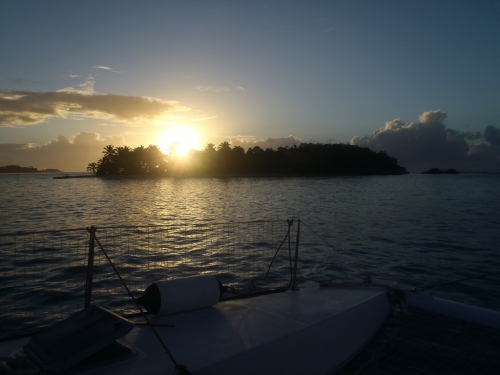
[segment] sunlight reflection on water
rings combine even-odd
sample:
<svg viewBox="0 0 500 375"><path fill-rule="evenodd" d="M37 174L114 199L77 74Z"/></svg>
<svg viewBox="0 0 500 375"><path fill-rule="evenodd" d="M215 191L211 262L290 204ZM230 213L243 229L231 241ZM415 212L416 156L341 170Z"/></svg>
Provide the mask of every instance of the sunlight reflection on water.
<svg viewBox="0 0 500 375"><path fill-rule="evenodd" d="M313 232L303 225L301 237L301 264L304 277L314 274L327 278L336 276L327 265L332 262L344 269L370 273L374 278L393 279L410 286L430 284L494 271L500 268L498 244L500 240L500 201L498 197L499 175L425 175L313 178L107 178L53 180L51 175L0 175L0 187L2 192L0 216L1 232L75 228L90 226L203 223L300 218ZM469 300L477 304L500 309L500 295L496 289L498 276L436 291L446 296L461 299L464 293L470 293L470 284L484 291L470 294ZM315 233L332 246L318 247Z"/></svg>

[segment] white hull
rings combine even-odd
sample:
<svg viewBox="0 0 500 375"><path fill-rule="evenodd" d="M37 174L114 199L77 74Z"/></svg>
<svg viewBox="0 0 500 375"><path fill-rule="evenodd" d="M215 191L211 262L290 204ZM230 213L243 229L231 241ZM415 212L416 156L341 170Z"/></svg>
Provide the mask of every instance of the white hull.
<svg viewBox="0 0 500 375"><path fill-rule="evenodd" d="M390 288L361 284L357 286L335 286L306 289L219 302L212 307L165 316L149 316L154 325L176 325L172 328L156 326L157 331L177 362L185 365L192 375L201 374L332 374L339 370L363 350L383 325L392 308L390 295L404 297L400 300L408 309L415 308L474 323L500 330L500 313L468 305L436 298L420 293L404 292L392 293ZM127 358L98 363L71 372L73 373L103 375L107 374L134 375L179 374L149 326L135 325L133 329L118 341L133 350L134 355ZM4 357L22 348L30 339L26 338L0 342L0 356ZM144 318L135 318L136 323L142 322Z"/></svg>
<svg viewBox="0 0 500 375"><path fill-rule="evenodd" d="M466 321L470 323L476 324L500 330L500 314L499 312L461 303L443 299L420 293L406 292L404 301L405 305L410 308L417 308L423 310Z"/></svg>
<svg viewBox="0 0 500 375"><path fill-rule="evenodd" d="M363 287L330 287L308 289L266 295L250 298L220 302L213 307L166 316L155 316L150 320L155 324L174 324L175 328L160 327L156 328L177 362L186 365L191 374L327 374L340 368L366 346L384 322L390 311L389 299L385 288ZM131 358L87 369L82 373L89 374L177 374L173 364L148 326L136 326L119 341L136 350L137 354ZM28 340L18 340L0 345L0 355L4 356L21 347Z"/></svg>

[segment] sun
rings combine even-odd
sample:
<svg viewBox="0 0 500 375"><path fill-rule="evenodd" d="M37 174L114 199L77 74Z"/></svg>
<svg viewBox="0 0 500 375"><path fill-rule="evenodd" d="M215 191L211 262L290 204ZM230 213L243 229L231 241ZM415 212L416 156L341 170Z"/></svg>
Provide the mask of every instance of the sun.
<svg viewBox="0 0 500 375"><path fill-rule="evenodd" d="M189 126L175 126L161 132L159 138L159 147L163 153L168 154L174 152L176 156L183 157L192 149L199 149L200 145L200 137L198 131Z"/></svg>

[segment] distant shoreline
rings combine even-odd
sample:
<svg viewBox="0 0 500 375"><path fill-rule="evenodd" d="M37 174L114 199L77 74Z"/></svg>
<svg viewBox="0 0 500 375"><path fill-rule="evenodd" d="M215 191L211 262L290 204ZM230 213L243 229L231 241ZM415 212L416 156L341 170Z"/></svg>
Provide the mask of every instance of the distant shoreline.
<svg viewBox="0 0 500 375"><path fill-rule="evenodd" d="M6 165L8 166L4 166L0 167L0 173L63 173L63 172L57 169L46 169L38 170L37 168L30 166L26 167L22 167L18 165Z"/></svg>
<svg viewBox="0 0 500 375"><path fill-rule="evenodd" d="M279 174L273 173L275 174L134 174L98 175L68 175L52 177L55 179L87 178L93 178L95 177L108 180L135 179L174 178L182 179L185 178L321 178L344 177L356 177L379 176L389 176L402 175L400 174L390 173L368 174L355 174L317 175L309 174L311 175L299 174Z"/></svg>
<svg viewBox="0 0 500 375"><path fill-rule="evenodd" d="M461 173L456 170L451 168L446 170L441 170L438 168L432 168L426 171L420 173L423 174L458 174Z"/></svg>
<svg viewBox="0 0 500 375"><path fill-rule="evenodd" d="M57 176L52 178L55 179L66 179L83 178L94 178L98 176L94 175L65 175L63 176Z"/></svg>
<svg viewBox="0 0 500 375"><path fill-rule="evenodd" d="M0 174L43 174L49 174L51 173L56 174L66 173L62 171L44 170L40 170L33 172L27 171L29 172L23 171L4 171L0 170Z"/></svg>

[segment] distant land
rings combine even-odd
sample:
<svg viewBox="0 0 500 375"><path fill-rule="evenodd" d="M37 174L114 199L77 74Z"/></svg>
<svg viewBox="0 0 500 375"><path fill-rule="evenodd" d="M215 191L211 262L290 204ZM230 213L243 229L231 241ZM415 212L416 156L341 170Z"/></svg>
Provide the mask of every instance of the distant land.
<svg viewBox="0 0 500 375"><path fill-rule="evenodd" d="M420 173L423 174L459 174L459 172L457 170L453 169L443 170L445 171L438 169L440 168L432 168L426 171Z"/></svg>
<svg viewBox="0 0 500 375"><path fill-rule="evenodd" d="M57 169L46 169L38 170L37 168L30 166L26 167L22 167L18 165L6 165L8 166L4 166L0 167L0 173L60 173L61 171Z"/></svg>

